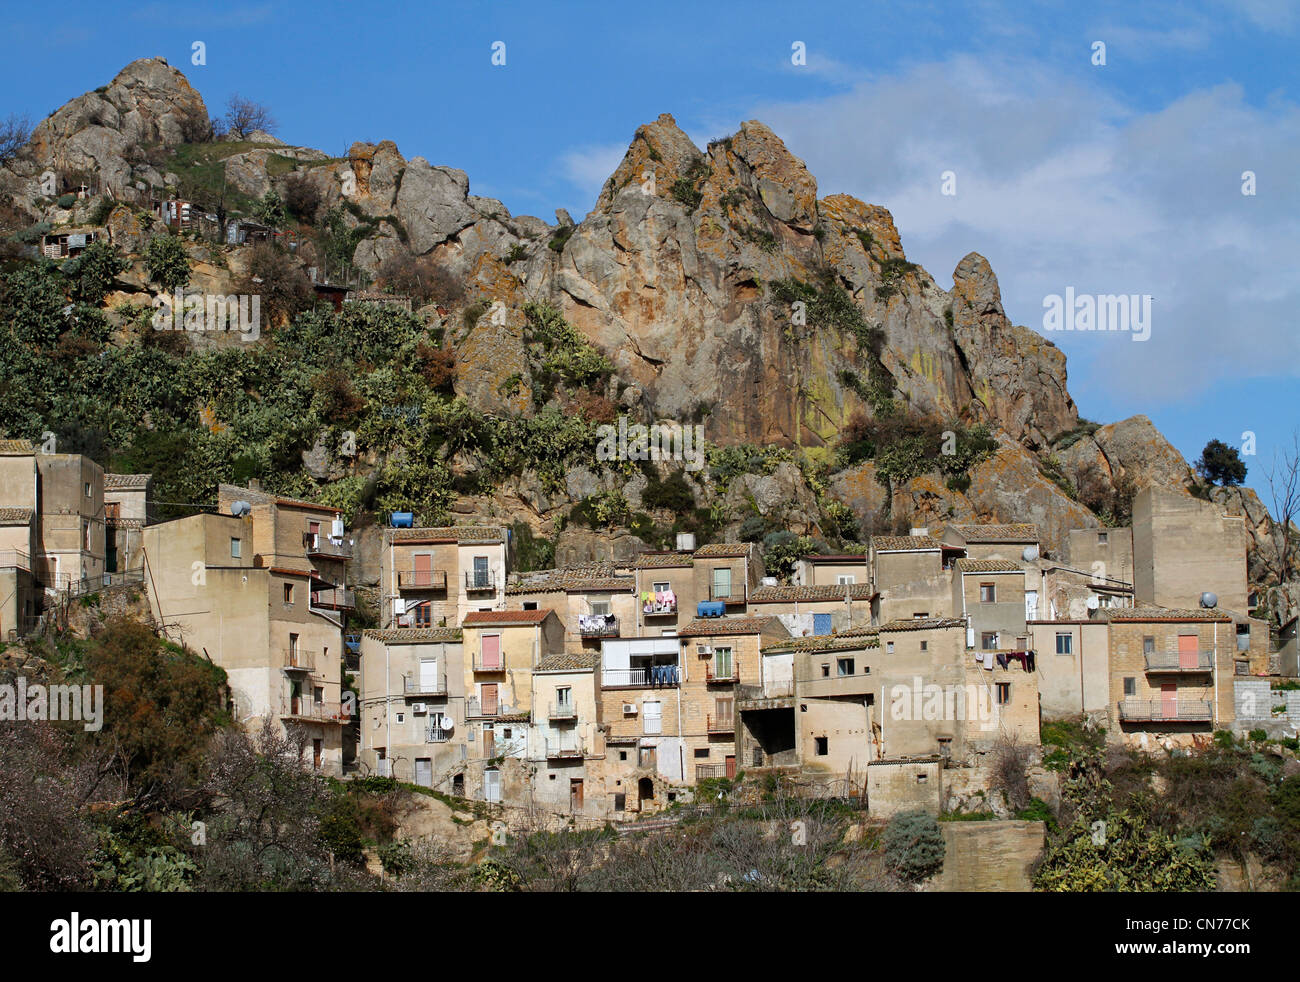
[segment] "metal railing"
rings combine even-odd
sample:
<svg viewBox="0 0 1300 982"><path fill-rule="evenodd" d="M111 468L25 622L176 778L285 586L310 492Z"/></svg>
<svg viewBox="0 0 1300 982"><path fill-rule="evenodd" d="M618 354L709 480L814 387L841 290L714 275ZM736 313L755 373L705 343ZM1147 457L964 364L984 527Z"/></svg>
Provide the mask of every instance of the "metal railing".
<svg viewBox="0 0 1300 982"><path fill-rule="evenodd" d="M571 702L561 702L559 703L551 703L548 710L548 719L553 720L569 720L577 718L576 706Z"/></svg>
<svg viewBox="0 0 1300 982"><path fill-rule="evenodd" d="M1173 704L1168 704L1160 699L1148 700L1126 699L1118 702L1119 716L1122 721L1175 722L1206 722L1212 720L1212 708L1209 700L1179 700Z"/></svg>
<svg viewBox="0 0 1300 982"><path fill-rule="evenodd" d="M487 673L502 672L506 670L506 666L504 657L504 653L499 653L493 660L485 660L481 653L477 653L473 658L472 663L472 670L477 673Z"/></svg>
<svg viewBox="0 0 1300 982"><path fill-rule="evenodd" d="M434 679L414 678L403 676L403 695L412 696L426 695L431 696L441 696L446 695L448 690L445 672Z"/></svg>
<svg viewBox="0 0 1300 982"><path fill-rule="evenodd" d="M30 572L31 570L29 553L17 550L0 550L0 568L16 567Z"/></svg>
<svg viewBox="0 0 1300 982"><path fill-rule="evenodd" d="M316 667L317 652L313 651L289 649L282 649L282 668L292 670L315 671Z"/></svg>
<svg viewBox="0 0 1300 982"><path fill-rule="evenodd" d="M722 778L726 777L726 764L695 764L696 780L698 781L707 779Z"/></svg>
<svg viewBox="0 0 1300 982"><path fill-rule="evenodd" d="M144 583L144 574L142 569L115 573L105 573L69 582L66 591L66 597L72 598L95 593L102 589Z"/></svg>
<svg viewBox="0 0 1300 982"><path fill-rule="evenodd" d="M706 664L705 669L706 683L730 683L739 680L737 659L733 659L730 665L724 665L719 669L711 659Z"/></svg>
<svg viewBox="0 0 1300 982"><path fill-rule="evenodd" d="M602 685L611 688L640 687L652 688L659 687L676 687L680 685L680 675L675 664L648 668L606 669L602 670Z"/></svg>
<svg viewBox="0 0 1300 982"><path fill-rule="evenodd" d="M314 722L342 724L348 722L349 717L340 703L315 702L304 697L296 699L288 698L282 700L280 708L280 716L285 718L309 720Z"/></svg>
<svg viewBox="0 0 1300 982"><path fill-rule="evenodd" d="M477 697L468 697L467 702L466 717L493 717L512 714L512 707L503 703L498 699L495 703L481 704L481 700Z"/></svg>
<svg viewBox="0 0 1300 982"><path fill-rule="evenodd" d="M781 681L765 681L760 689L761 694L758 698L783 698L792 697L795 693L795 684L793 680L785 680Z"/></svg>
<svg viewBox="0 0 1300 982"><path fill-rule="evenodd" d="M311 602L313 606L329 609L345 609L349 610L355 608L355 592L349 589L336 587L311 591Z"/></svg>
<svg viewBox="0 0 1300 982"><path fill-rule="evenodd" d="M652 601L650 605L642 605L642 612L644 617L675 616L678 611L677 599L668 601Z"/></svg>
<svg viewBox="0 0 1300 982"><path fill-rule="evenodd" d="M433 725L426 727L425 734L425 742L430 743L444 743L450 741L454 731L451 729L444 729L440 726Z"/></svg>
<svg viewBox="0 0 1300 982"><path fill-rule="evenodd" d="M413 570L398 570L398 589L423 589L446 590L447 586L447 574L445 570Z"/></svg>
<svg viewBox="0 0 1300 982"><path fill-rule="evenodd" d="M484 591L495 590L495 571L490 570L485 572L475 571L465 571L465 590L470 591Z"/></svg>
<svg viewBox="0 0 1300 982"><path fill-rule="evenodd" d="M582 741L561 741L553 742L548 739L545 743L545 751L547 759L578 758L585 756L585 749Z"/></svg>
<svg viewBox="0 0 1300 982"><path fill-rule="evenodd" d="M743 603L745 600L745 595L743 590L738 590L734 587L728 587L725 591L715 584L710 584L710 599L713 601L722 601L725 603Z"/></svg>
<svg viewBox="0 0 1300 982"><path fill-rule="evenodd" d="M1208 672L1213 670L1215 652L1200 650L1194 653L1171 652L1159 652L1145 654L1146 672Z"/></svg>
<svg viewBox="0 0 1300 982"><path fill-rule="evenodd" d="M327 558L349 560L353 558L353 543L349 540L335 540L323 534L303 533L303 545L307 556L321 556Z"/></svg>
<svg viewBox="0 0 1300 982"><path fill-rule="evenodd" d="M706 716L706 731L709 733L730 733L735 731L735 715L717 716L710 714Z"/></svg>

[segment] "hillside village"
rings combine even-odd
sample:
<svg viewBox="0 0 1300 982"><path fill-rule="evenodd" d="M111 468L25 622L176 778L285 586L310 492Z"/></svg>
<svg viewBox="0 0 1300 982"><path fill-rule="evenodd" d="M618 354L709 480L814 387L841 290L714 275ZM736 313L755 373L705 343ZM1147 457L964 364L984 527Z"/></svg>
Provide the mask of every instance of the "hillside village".
<svg viewBox="0 0 1300 982"><path fill-rule="evenodd" d="M1078 416L1058 348L1007 316L992 267L976 252L962 259L947 290L907 257L888 211L841 194L819 197L815 179L769 128L755 121L699 150L667 114L640 128L589 215L547 222L470 193L465 173L401 155L393 142L357 143L339 158L256 131L218 133L199 93L162 58L146 58L52 113L0 167L0 374L10 394L0 409L0 673L15 674L14 652L64 653L66 641L102 643L101 612L143 625L151 640L221 671L218 714L244 733L282 739L313 777L365 788L376 778L500 815L542 812L566 829L643 825L721 800L744 782L834 801L876 823L916 813L1010 819L1039 852L1045 826L1091 768L1074 750L1173 762L1244 746L1277 785L1300 772L1295 527L1276 521L1251 488L1198 476L1144 415L1103 426ZM701 433L696 456L601 451L627 424Z"/></svg>

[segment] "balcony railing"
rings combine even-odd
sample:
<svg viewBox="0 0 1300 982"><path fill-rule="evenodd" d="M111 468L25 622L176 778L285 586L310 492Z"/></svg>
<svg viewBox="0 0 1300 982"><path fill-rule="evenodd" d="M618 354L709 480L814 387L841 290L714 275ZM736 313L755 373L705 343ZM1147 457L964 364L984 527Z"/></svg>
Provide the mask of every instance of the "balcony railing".
<svg viewBox="0 0 1300 982"><path fill-rule="evenodd" d="M445 591L447 587L447 574L445 570L413 570L398 570L398 590L418 590L422 589L441 590Z"/></svg>
<svg viewBox="0 0 1300 982"><path fill-rule="evenodd" d="M442 673L433 679L403 676L403 690L405 696L446 696L448 691L446 675Z"/></svg>
<svg viewBox="0 0 1300 982"><path fill-rule="evenodd" d="M711 661L706 663L705 674L707 683L732 683L738 680L738 668L735 660L729 665L718 666Z"/></svg>
<svg viewBox="0 0 1300 982"><path fill-rule="evenodd" d="M710 714L706 716L706 729L708 733L733 733L735 730L735 719L734 715L717 716Z"/></svg>
<svg viewBox="0 0 1300 982"><path fill-rule="evenodd" d="M698 764L695 766L696 778L697 781L708 779L721 778L726 778L726 764Z"/></svg>
<svg viewBox="0 0 1300 982"><path fill-rule="evenodd" d="M606 614L604 615L580 615L579 620L579 634L583 637L617 637L619 633L618 619L615 615Z"/></svg>
<svg viewBox="0 0 1300 982"><path fill-rule="evenodd" d="M353 545L350 540L334 539L323 534L303 533L303 545L307 556L344 560L351 560L353 556Z"/></svg>
<svg viewBox="0 0 1300 982"><path fill-rule="evenodd" d="M1146 672L1175 673L1199 673L1212 672L1214 665L1214 651L1198 651L1183 653L1179 652L1173 653L1163 652L1145 654Z"/></svg>
<svg viewBox="0 0 1300 982"><path fill-rule="evenodd" d="M1176 703L1166 703L1160 699L1151 700L1125 699L1118 703L1120 720L1127 722L1209 722L1212 718L1212 708L1209 700L1180 700Z"/></svg>
<svg viewBox="0 0 1300 982"><path fill-rule="evenodd" d="M483 591L492 591L496 590L495 581L495 571L466 571L465 576L465 589L472 592Z"/></svg>
<svg viewBox="0 0 1300 982"><path fill-rule="evenodd" d="M472 664L472 670L477 673L491 673L504 672L506 668L505 662L503 654L499 654L493 658L485 660L481 653L474 656Z"/></svg>
<svg viewBox="0 0 1300 982"><path fill-rule="evenodd" d="M716 584L710 585L710 599L714 601L722 601L729 604L740 604L745 602L745 597L743 589L738 589L734 587L723 588Z"/></svg>
<svg viewBox="0 0 1300 982"><path fill-rule="evenodd" d="M580 758L586 754L582 741L563 741L553 742L548 739L545 743L545 751L547 759Z"/></svg>
<svg viewBox="0 0 1300 982"><path fill-rule="evenodd" d="M337 587L311 591L311 600L312 606L335 610L351 610L355 608L355 595L352 590Z"/></svg>
<svg viewBox="0 0 1300 982"><path fill-rule="evenodd" d="M304 720L321 723L346 724L350 718L341 704L335 703L315 702L304 697L294 699L283 699L280 708L280 717L288 719Z"/></svg>
<svg viewBox="0 0 1300 982"><path fill-rule="evenodd" d="M673 599L661 601L654 600L647 604L642 604L642 612L644 617L676 616L678 609L677 599Z"/></svg>
<svg viewBox="0 0 1300 982"><path fill-rule="evenodd" d="M425 735L425 742L430 743L444 743L450 741L454 731L451 729L445 729L440 726L433 725L426 728Z"/></svg>
<svg viewBox="0 0 1300 982"><path fill-rule="evenodd" d="M0 568L12 568L14 567L31 572L30 559L28 553L16 550L0 550Z"/></svg>
<svg viewBox="0 0 1300 982"><path fill-rule="evenodd" d="M312 672L316 671L317 652L311 651L288 649L283 649L282 668L292 671L301 671Z"/></svg>
<svg viewBox="0 0 1300 982"><path fill-rule="evenodd" d="M551 703L548 710L548 719L554 721L575 720L577 717L576 705L571 702Z"/></svg>
<svg viewBox="0 0 1300 982"><path fill-rule="evenodd" d="M676 665L664 665L647 668L607 669L602 670L602 685L609 688L642 687L652 688L661 687L676 687L680 685L680 675Z"/></svg>
<svg viewBox="0 0 1300 982"><path fill-rule="evenodd" d="M466 715L471 718L478 717L494 717L502 715L508 715L512 714L512 708L498 700L492 703L482 704L478 697L468 697Z"/></svg>

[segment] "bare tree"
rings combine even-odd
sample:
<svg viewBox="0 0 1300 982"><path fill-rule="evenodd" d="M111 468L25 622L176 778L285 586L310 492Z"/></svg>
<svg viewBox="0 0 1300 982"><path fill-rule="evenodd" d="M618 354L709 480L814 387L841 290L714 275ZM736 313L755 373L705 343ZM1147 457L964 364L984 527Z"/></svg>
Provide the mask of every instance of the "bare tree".
<svg viewBox="0 0 1300 982"><path fill-rule="evenodd" d="M1293 521L1300 513L1300 428L1292 431L1292 448L1276 450L1272 464L1266 474L1273 506L1271 533L1276 559L1274 570L1283 584L1290 580L1294 571L1291 557L1293 540L1292 531Z"/></svg>
<svg viewBox="0 0 1300 982"><path fill-rule="evenodd" d="M224 119L229 132L241 139L245 139L252 132L259 130L269 133L274 133L278 127L278 123L272 115L268 107L241 97L237 93L232 95L228 101Z"/></svg>
<svg viewBox="0 0 1300 982"><path fill-rule="evenodd" d="M0 123L0 166L8 163L29 140L33 128L29 117L12 114Z"/></svg>

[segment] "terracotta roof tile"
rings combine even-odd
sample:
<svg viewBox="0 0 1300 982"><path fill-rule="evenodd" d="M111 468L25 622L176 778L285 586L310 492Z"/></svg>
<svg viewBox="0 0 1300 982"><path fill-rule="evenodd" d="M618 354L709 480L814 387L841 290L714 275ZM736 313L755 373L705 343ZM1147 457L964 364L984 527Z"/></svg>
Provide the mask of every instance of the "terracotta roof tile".
<svg viewBox="0 0 1300 982"><path fill-rule="evenodd" d="M600 660L600 655L593 652L580 652L576 653L562 652L544 656L538 663L533 672L585 671L594 670Z"/></svg>
<svg viewBox="0 0 1300 982"><path fill-rule="evenodd" d="M693 557L688 553L674 553L643 553L637 557L634 567L638 569L678 567L693 567Z"/></svg>
<svg viewBox="0 0 1300 982"><path fill-rule="evenodd" d="M152 474L124 474L104 473L104 490L142 490L146 488L151 479Z"/></svg>
<svg viewBox="0 0 1300 982"><path fill-rule="evenodd" d="M584 565L517 574L520 578L506 587L507 595L543 592L595 590L632 591L635 586L634 576L616 574L616 564L609 562L598 562Z"/></svg>
<svg viewBox="0 0 1300 982"><path fill-rule="evenodd" d="M780 620L771 616L743 616L745 617L695 618L677 633L682 637L751 634L760 633L776 625L780 626Z"/></svg>
<svg viewBox="0 0 1300 982"><path fill-rule="evenodd" d="M31 523L34 513L32 509L20 508L0 508L0 524L11 525Z"/></svg>
<svg viewBox="0 0 1300 982"><path fill-rule="evenodd" d="M35 446L31 441L23 439L0 439L0 453L9 454L31 454L35 452Z"/></svg>
<svg viewBox="0 0 1300 982"><path fill-rule="evenodd" d="M889 632L912 631L938 629L965 628L965 622L959 618L946 618L931 617L927 618L897 619L880 626L878 630L882 633Z"/></svg>
<svg viewBox="0 0 1300 982"><path fill-rule="evenodd" d="M810 585L798 586L792 585L762 586L752 591L749 598L752 603L787 602L843 601L847 594L852 600L868 600L873 594L869 584L863 583L841 585Z"/></svg>
<svg viewBox="0 0 1300 982"><path fill-rule="evenodd" d="M1038 536L1036 525L1029 523L1019 523L1015 524L991 524L949 525L968 542L1038 542Z"/></svg>
<svg viewBox="0 0 1300 982"><path fill-rule="evenodd" d="M1111 622L1127 622L1160 621L1171 622L1194 621L1229 622L1233 619L1222 610L1207 608L1166 608L1150 605L1134 607L1101 608L1097 613L1096 619Z"/></svg>
<svg viewBox="0 0 1300 982"><path fill-rule="evenodd" d="M541 623L554 612L550 607L536 610L475 611L467 613L462 622L462 627L502 625L535 625Z"/></svg>
<svg viewBox="0 0 1300 982"><path fill-rule="evenodd" d="M981 572L986 573L1009 572L1024 572L1023 567L1015 562L1002 560L978 560L962 558L956 561L957 568L962 572Z"/></svg>
<svg viewBox="0 0 1300 982"><path fill-rule="evenodd" d="M405 529L399 528L387 529L395 542L409 539L442 539L448 541L486 543L504 542L506 535L505 530L499 526L450 526L448 527L430 527Z"/></svg>
<svg viewBox="0 0 1300 982"><path fill-rule="evenodd" d="M387 643L458 642L462 641L462 631L458 628L398 628L396 629L371 629L363 632L363 637Z"/></svg>
<svg viewBox="0 0 1300 982"><path fill-rule="evenodd" d="M738 542L736 543L717 543L704 545L695 550L695 558L741 558L749 556L753 547L752 543Z"/></svg>
<svg viewBox="0 0 1300 982"><path fill-rule="evenodd" d="M942 543L937 539L927 535L925 536L872 536L872 544L877 551L928 551L941 549Z"/></svg>
<svg viewBox="0 0 1300 982"><path fill-rule="evenodd" d="M762 647L762 652L783 651L826 651L877 648L879 644L878 636L874 630L869 633L846 633L800 637Z"/></svg>

